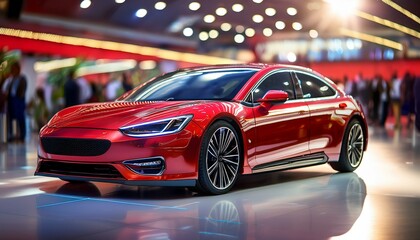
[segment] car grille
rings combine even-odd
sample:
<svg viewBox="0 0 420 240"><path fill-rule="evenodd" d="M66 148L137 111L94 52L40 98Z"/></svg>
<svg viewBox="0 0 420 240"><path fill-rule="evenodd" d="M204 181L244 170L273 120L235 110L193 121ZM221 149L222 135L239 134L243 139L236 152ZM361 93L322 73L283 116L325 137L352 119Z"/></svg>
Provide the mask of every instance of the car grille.
<svg viewBox="0 0 420 240"><path fill-rule="evenodd" d="M112 143L108 140L102 139L87 139L65 138L60 138L42 137L41 142L43 148L47 153L60 155L77 156L96 156L104 154L110 147Z"/></svg>
<svg viewBox="0 0 420 240"><path fill-rule="evenodd" d="M121 174L116 168L111 165L103 164L88 164L68 163L48 161L42 161L39 168L38 172L43 173L47 173L64 175L73 176L97 177L104 178L124 178Z"/></svg>

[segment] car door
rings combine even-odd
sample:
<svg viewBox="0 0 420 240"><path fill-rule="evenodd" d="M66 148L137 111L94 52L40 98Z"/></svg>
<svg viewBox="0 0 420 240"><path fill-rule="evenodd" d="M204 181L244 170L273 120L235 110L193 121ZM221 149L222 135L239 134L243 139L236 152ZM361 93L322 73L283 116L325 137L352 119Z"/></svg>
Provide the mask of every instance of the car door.
<svg viewBox="0 0 420 240"><path fill-rule="evenodd" d="M296 90L290 72L285 70L269 73L259 81L253 89L249 97L249 101L256 105L254 108L255 124L257 137L256 158L257 165L273 162L307 153L309 152L309 148L308 144L309 138L308 132L309 114L309 110L307 106L303 101L296 98ZM289 99L284 102L274 103L269 107L265 107L258 103L258 99L262 98L269 90L282 90L288 93Z"/></svg>
<svg viewBox="0 0 420 240"><path fill-rule="evenodd" d="M314 74L302 71L295 71L296 76L300 84L304 101L308 106L310 114L309 121L309 148L312 153L322 152L327 153L338 153L341 140L342 133L344 129L344 121L337 116L335 112L339 107L338 93L332 88L328 82L321 77Z"/></svg>

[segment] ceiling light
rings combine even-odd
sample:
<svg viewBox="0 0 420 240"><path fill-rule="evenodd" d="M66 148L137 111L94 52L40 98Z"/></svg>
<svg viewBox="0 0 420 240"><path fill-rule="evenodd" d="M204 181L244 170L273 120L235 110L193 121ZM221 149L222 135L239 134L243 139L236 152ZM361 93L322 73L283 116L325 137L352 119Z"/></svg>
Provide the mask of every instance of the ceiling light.
<svg viewBox="0 0 420 240"><path fill-rule="evenodd" d="M255 30L252 28L247 28L245 31L245 35L248 37L253 37L255 34Z"/></svg>
<svg viewBox="0 0 420 240"><path fill-rule="evenodd" d="M285 23L282 21L277 21L275 24L276 28L280 30L284 29L285 27Z"/></svg>
<svg viewBox="0 0 420 240"><path fill-rule="evenodd" d="M318 32L317 31L312 29L312 30L309 31L309 36L312 38L317 38L318 36Z"/></svg>
<svg viewBox="0 0 420 240"><path fill-rule="evenodd" d="M245 30L244 26L240 25L238 25L235 27L235 31L238 33L243 33Z"/></svg>
<svg viewBox="0 0 420 240"><path fill-rule="evenodd" d="M230 25L232 24L227 23L223 23L221 24L221 28L223 31L227 31L226 32L230 30L232 26Z"/></svg>
<svg viewBox="0 0 420 240"><path fill-rule="evenodd" d="M86 9L87 8L91 5L91 1L89 0L83 0L80 4L80 8Z"/></svg>
<svg viewBox="0 0 420 240"><path fill-rule="evenodd" d="M166 3L164 2L157 2L155 5L155 9L160 10L162 10L166 8Z"/></svg>
<svg viewBox="0 0 420 240"><path fill-rule="evenodd" d="M63 59L53 60L45 62L35 62L34 66L34 70L37 72L48 72L53 70L62 68L71 67L77 64L77 59L75 58L66 58L68 59Z"/></svg>
<svg viewBox="0 0 420 240"><path fill-rule="evenodd" d="M142 70L150 70L155 69L157 65L156 61L152 60L144 60L146 61L141 61L139 64L139 68Z"/></svg>
<svg viewBox="0 0 420 240"><path fill-rule="evenodd" d="M115 0L115 2L120 4L125 2L125 0Z"/></svg>
<svg viewBox="0 0 420 240"><path fill-rule="evenodd" d="M297 9L292 7L288 7L290 8L287 8L287 13L291 16L293 16L297 14Z"/></svg>
<svg viewBox="0 0 420 240"><path fill-rule="evenodd" d="M187 37L189 37L193 35L193 29L189 27L185 28L183 30L183 35Z"/></svg>
<svg viewBox="0 0 420 240"><path fill-rule="evenodd" d="M263 0L254 0L252 1L258 4L263 2Z"/></svg>
<svg viewBox="0 0 420 240"><path fill-rule="evenodd" d="M301 30L303 28L301 23L297 22L293 22L292 24L292 28L297 31Z"/></svg>
<svg viewBox="0 0 420 240"><path fill-rule="evenodd" d="M235 4L232 6L232 10L236 12L241 12L244 8L242 4Z"/></svg>
<svg viewBox="0 0 420 240"><path fill-rule="evenodd" d="M211 23L215 21L215 16L208 14L210 15L207 15L203 18L204 22L209 23Z"/></svg>
<svg viewBox="0 0 420 240"><path fill-rule="evenodd" d="M296 62L297 58L296 54L292 52L290 52L287 54L287 58L289 62Z"/></svg>
<svg viewBox="0 0 420 240"><path fill-rule="evenodd" d="M122 60L93 65L87 66L83 66L77 69L76 74L77 77L87 75L96 74L107 73L124 71L132 69L137 65L137 61L136 61L132 59L128 59L126 60Z"/></svg>
<svg viewBox="0 0 420 240"><path fill-rule="evenodd" d="M331 11L336 14L343 18L345 18L349 16L355 12L356 11L359 4L359 0L323 0L326 2L330 4Z"/></svg>
<svg viewBox="0 0 420 240"><path fill-rule="evenodd" d="M226 15L227 11L226 8L222 7L218 7L220 8L217 8L215 12L218 16L222 16Z"/></svg>
<svg viewBox="0 0 420 240"><path fill-rule="evenodd" d="M209 36L209 34L208 33L203 31L204 32L200 32L199 37L199 38L201 41L205 41L208 40Z"/></svg>
<svg viewBox="0 0 420 240"><path fill-rule="evenodd" d="M268 16L274 16L276 14L276 10L273 8L269 8L265 9L265 14Z"/></svg>
<svg viewBox="0 0 420 240"><path fill-rule="evenodd" d="M213 29L213 31L212 29L209 33L209 37L213 39L217 38L219 36L219 32L218 31Z"/></svg>
<svg viewBox="0 0 420 240"><path fill-rule="evenodd" d="M263 32L264 36L268 37L272 36L273 32L272 29L268 28L264 28Z"/></svg>
<svg viewBox="0 0 420 240"><path fill-rule="evenodd" d="M257 14L253 16L252 19L255 23L260 23L264 20L263 16L262 16L258 14Z"/></svg>
<svg viewBox="0 0 420 240"><path fill-rule="evenodd" d="M146 16L147 14L147 10L145 9L139 9L138 11L137 9L136 15L138 18L142 18Z"/></svg>
<svg viewBox="0 0 420 240"><path fill-rule="evenodd" d="M189 5L189 9L193 11L196 11L201 7L200 3L196 2L191 2Z"/></svg>
<svg viewBox="0 0 420 240"><path fill-rule="evenodd" d="M237 43L243 43L245 39L245 37L244 36L240 34L236 34L234 38L234 41Z"/></svg>

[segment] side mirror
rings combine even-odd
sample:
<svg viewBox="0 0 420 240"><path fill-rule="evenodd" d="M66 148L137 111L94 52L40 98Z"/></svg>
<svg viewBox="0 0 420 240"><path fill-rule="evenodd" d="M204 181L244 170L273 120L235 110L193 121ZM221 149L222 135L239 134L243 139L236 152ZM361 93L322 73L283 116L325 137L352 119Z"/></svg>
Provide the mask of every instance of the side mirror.
<svg viewBox="0 0 420 240"><path fill-rule="evenodd" d="M277 103L284 102L288 100L288 93L284 91L280 90L270 90L262 97L263 98L256 100L262 104L260 106L264 108L265 109L269 109L272 105L273 103Z"/></svg>
<svg viewBox="0 0 420 240"><path fill-rule="evenodd" d="M263 103L271 103L280 102L284 102L288 100L288 93L284 91L280 90L269 90L262 98L257 100L258 102Z"/></svg>

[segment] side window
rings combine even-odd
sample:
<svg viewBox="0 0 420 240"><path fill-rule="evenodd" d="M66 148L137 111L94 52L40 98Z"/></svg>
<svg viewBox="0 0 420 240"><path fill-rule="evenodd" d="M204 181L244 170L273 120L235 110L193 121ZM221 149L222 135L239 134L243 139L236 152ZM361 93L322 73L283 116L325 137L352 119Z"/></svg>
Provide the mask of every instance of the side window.
<svg viewBox="0 0 420 240"><path fill-rule="evenodd" d="M310 75L304 73L296 72L297 76L299 80L302 90L303 96L303 98L315 98L331 96L335 95L335 91L329 86L326 83L319 79Z"/></svg>
<svg viewBox="0 0 420 240"><path fill-rule="evenodd" d="M258 99L262 98L269 90L281 90L287 92L289 96L289 99L295 99L295 93L290 74L289 72L278 72L280 73L275 73L269 76L260 83L256 89L255 88L252 94L253 94L252 103L256 103Z"/></svg>

